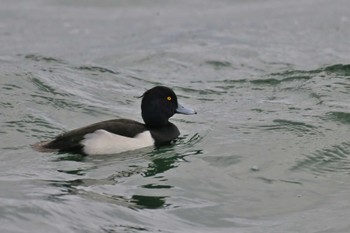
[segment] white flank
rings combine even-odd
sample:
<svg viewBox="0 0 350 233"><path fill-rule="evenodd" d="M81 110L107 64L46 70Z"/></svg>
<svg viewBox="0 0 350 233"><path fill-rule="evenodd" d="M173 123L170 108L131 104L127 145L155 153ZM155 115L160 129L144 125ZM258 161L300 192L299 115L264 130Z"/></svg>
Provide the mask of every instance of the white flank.
<svg viewBox="0 0 350 233"><path fill-rule="evenodd" d="M88 155L98 155L113 154L120 153L125 151L137 149L154 145L154 140L151 135L149 131L146 131L137 135L133 138L125 137L120 135L114 134L104 130L98 130L94 132L86 135L85 134L84 140L81 141L81 144L84 146L83 151Z"/></svg>

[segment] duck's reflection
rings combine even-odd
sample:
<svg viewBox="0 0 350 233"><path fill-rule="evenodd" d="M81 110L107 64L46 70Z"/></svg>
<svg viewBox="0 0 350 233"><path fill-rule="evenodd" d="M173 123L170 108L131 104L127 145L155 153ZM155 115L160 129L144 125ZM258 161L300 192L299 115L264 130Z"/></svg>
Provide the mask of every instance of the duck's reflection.
<svg viewBox="0 0 350 233"><path fill-rule="evenodd" d="M90 198L96 201L106 202L128 207L134 209L148 209L165 208L169 206L166 202L168 196L159 194L161 190L169 190L174 187L166 183L167 179L165 178L164 173L181 165L182 162L187 162L186 156L201 154L202 150L191 150L184 148L182 152L177 146L169 146L169 147L152 149L146 152L133 154L131 158L130 152L124 155L110 156L97 159L91 159L86 157L67 155L54 160L58 162L69 162L67 161L77 162L78 166L88 164L89 166L80 167L72 169L58 169L57 171L65 174L82 177L78 179L68 180L48 180L49 185L54 186L60 189L59 194L54 194L55 198L64 198L65 195L78 195L85 198ZM98 170L104 173L112 168L113 174L109 173L108 177L93 179L91 174ZM136 187L129 184L135 182L140 183L140 179L136 176L147 178L142 185L137 185L137 193L130 196L130 186L134 189ZM115 187L120 185L122 190L126 190L124 194L115 195ZM140 189L147 189L146 192L139 193Z"/></svg>

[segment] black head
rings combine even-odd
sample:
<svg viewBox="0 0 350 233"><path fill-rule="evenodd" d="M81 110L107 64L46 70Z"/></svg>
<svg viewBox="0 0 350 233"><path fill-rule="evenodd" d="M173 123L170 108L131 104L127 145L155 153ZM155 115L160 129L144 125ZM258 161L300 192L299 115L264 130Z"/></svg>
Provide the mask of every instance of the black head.
<svg viewBox="0 0 350 233"><path fill-rule="evenodd" d="M147 126L156 128L164 126L168 124L168 119L176 113L189 114L195 114L196 112L192 110L185 108L178 104L177 97L175 93L170 88L163 86L157 86L153 88L146 91L143 95L142 104L141 102L142 117L144 121Z"/></svg>

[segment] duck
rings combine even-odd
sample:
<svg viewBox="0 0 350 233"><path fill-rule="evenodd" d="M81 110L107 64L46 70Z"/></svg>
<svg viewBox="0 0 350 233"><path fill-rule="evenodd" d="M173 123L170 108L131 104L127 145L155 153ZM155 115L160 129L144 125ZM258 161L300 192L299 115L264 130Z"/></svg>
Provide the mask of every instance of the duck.
<svg viewBox="0 0 350 233"><path fill-rule="evenodd" d="M175 93L171 88L164 86L156 86L143 93L142 97L141 106L141 113L144 123L129 119L115 119L103 121L69 131L57 136L52 140L39 142L32 145L33 149L40 152L49 152L70 153L86 155L99 155L116 154L132 150L140 149L146 147L153 146L158 147L171 144L180 134L179 130L173 123L169 122L169 118L176 114L192 115L197 113L196 111L180 104Z"/></svg>

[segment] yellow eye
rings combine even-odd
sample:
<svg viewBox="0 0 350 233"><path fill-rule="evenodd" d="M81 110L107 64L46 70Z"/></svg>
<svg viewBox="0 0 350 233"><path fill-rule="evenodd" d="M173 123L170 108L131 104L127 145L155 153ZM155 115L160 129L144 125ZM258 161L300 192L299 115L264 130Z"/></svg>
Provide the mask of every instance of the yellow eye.
<svg viewBox="0 0 350 233"><path fill-rule="evenodd" d="M167 98L168 101L171 101L172 99L169 95Z"/></svg>

